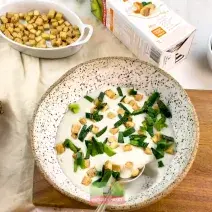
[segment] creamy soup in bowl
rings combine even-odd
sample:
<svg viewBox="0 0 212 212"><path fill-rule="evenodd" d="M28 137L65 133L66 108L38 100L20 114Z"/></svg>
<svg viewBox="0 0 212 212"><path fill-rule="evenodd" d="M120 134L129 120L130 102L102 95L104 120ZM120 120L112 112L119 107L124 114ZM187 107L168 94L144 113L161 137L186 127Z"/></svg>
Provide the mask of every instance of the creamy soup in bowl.
<svg viewBox="0 0 212 212"><path fill-rule="evenodd" d="M103 186L109 185L111 177L118 181L121 178L132 178L136 177L145 165L147 169L154 169L153 173L162 174L165 164L169 164L175 152L175 146L174 135L170 119L172 115L168 107L160 100L160 95L157 91L153 92L150 96L146 96L143 91L130 88L121 88L109 87L104 89L93 92L76 102L67 106L67 110L61 122L57 133L55 150L58 156L59 162L64 172L71 180L76 185L89 192L90 186L99 186L98 182L103 180ZM108 176L105 182L104 177L105 172Z"/></svg>

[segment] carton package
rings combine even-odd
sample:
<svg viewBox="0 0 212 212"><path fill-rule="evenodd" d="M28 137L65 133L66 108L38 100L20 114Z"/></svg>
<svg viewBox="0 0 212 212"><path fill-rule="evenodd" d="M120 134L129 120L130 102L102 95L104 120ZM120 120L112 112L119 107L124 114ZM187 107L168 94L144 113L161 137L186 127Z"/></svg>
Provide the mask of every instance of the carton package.
<svg viewBox="0 0 212 212"><path fill-rule="evenodd" d="M133 53L141 60L148 62L162 69L167 70L171 68L176 64L186 58L189 52L195 32L195 28L170 9L169 9L165 3L159 0L153 0L148 2L131 0L91 0L91 9L94 15L103 22L104 25Z"/></svg>

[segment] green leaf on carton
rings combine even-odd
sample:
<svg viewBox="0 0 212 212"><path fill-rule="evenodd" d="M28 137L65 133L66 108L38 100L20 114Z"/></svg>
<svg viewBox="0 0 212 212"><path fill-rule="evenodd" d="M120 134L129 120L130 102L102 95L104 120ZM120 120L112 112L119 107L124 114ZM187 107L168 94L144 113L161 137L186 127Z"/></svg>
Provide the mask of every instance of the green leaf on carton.
<svg viewBox="0 0 212 212"><path fill-rule="evenodd" d="M91 11L94 15L95 16L101 21L103 20L103 5L102 0L91 0Z"/></svg>

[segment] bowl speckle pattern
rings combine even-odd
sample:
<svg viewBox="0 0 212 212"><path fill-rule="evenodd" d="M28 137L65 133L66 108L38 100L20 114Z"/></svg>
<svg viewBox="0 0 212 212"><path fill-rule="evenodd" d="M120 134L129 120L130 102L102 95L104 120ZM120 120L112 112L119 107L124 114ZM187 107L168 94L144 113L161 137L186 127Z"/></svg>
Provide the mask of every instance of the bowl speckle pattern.
<svg viewBox="0 0 212 212"><path fill-rule="evenodd" d="M33 152L37 163L41 171L49 182L56 188L63 193L75 199L89 204L90 195L76 187L66 176L61 169L56 156L54 148L56 135L58 127L67 109L67 105L72 102L76 101L87 94L107 85L128 87L132 87L144 90L148 96L155 90L159 91L164 102L169 105L173 115L172 122L177 144L177 151L170 165L166 167L165 173L161 181L151 186L147 189L128 199L124 205L109 205L107 209L122 210L128 210L146 206L158 200L167 194L184 178L191 166L196 154L199 138L199 126L197 117L194 109L186 93L178 83L169 75L163 71L157 68L139 60L130 58L114 57L96 59L82 64L73 68L69 71L54 84L53 84L42 98L35 112L32 124L31 132L32 146Z"/></svg>

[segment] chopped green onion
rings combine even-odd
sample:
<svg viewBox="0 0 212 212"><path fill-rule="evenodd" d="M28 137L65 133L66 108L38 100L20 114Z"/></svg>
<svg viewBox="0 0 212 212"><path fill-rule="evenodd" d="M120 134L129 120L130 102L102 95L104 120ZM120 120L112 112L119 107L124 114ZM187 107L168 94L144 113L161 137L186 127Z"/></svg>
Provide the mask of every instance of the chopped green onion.
<svg viewBox="0 0 212 212"><path fill-rule="evenodd" d="M154 121L148 114L145 118L145 120L147 124L148 125L153 126L154 125Z"/></svg>
<svg viewBox="0 0 212 212"><path fill-rule="evenodd" d="M135 132L135 128L133 127L131 128L129 128L123 132L123 136L125 137L129 136Z"/></svg>
<svg viewBox="0 0 212 212"><path fill-rule="evenodd" d="M83 153L82 152L78 152L76 153L77 157L76 155L77 164L83 169L85 168L85 165L83 157Z"/></svg>
<svg viewBox="0 0 212 212"><path fill-rule="evenodd" d="M107 183L110 178L112 174L112 171L108 169L107 168L104 172L104 174L102 178L101 182Z"/></svg>
<svg viewBox="0 0 212 212"><path fill-rule="evenodd" d="M154 155L156 159L160 159L164 157L164 151L153 149L155 148L151 148Z"/></svg>
<svg viewBox="0 0 212 212"><path fill-rule="evenodd" d="M157 143L157 150L165 151L166 150L174 143L172 142L167 142L167 141L163 139L158 142Z"/></svg>
<svg viewBox="0 0 212 212"><path fill-rule="evenodd" d="M98 97L99 102L103 102L103 101L105 94L106 93L100 92L99 96Z"/></svg>
<svg viewBox="0 0 212 212"><path fill-rule="evenodd" d="M120 126L128 121L128 115L124 115L123 117L114 124L115 129L116 128Z"/></svg>
<svg viewBox="0 0 212 212"><path fill-rule="evenodd" d="M99 137L105 133L107 129L107 126L105 127L96 134L96 137Z"/></svg>
<svg viewBox="0 0 212 212"><path fill-rule="evenodd" d="M172 118L172 115L169 108L160 100L158 100L157 103L161 113L167 118Z"/></svg>
<svg viewBox="0 0 212 212"><path fill-rule="evenodd" d="M105 184L104 186L102 182L101 184L101 181L102 177L92 183L92 186L99 188L101 188L105 186Z"/></svg>
<svg viewBox="0 0 212 212"><path fill-rule="evenodd" d="M89 96L85 96L84 98L90 102L92 103L94 100L93 98Z"/></svg>
<svg viewBox="0 0 212 212"><path fill-rule="evenodd" d="M88 133L92 130L93 126L94 125L90 125L87 129L87 125L84 125L81 130L79 134L78 139L83 142Z"/></svg>
<svg viewBox="0 0 212 212"><path fill-rule="evenodd" d="M103 115L100 115L99 116L98 111L94 111L94 113L86 113L86 118L97 121L98 122L102 120L103 119Z"/></svg>
<svg viewBox="0 0 212 212"><path fill-rule="evenodd" d="M152 93L151 95L146 102L148 103L146 103L148 107L152 107L156 101L160 98L160 94L157 92Z"/></svg>
<svg viewBox="0 0 212 212"><path fill-rule="evenodd" d="M137 115L147 112L149 107L152 107L157 100L158 98L159 100L160 94L158 92L154 92L148 99L144 104L142 108L133 112L132 115Z"/></svg>
<svg viewBox="0 0 212 212"><path fill-rule="evenodd" d="M69 104L68 109L69 107L69 110L75 114L79 112L80 111L80 107L79 104Z"/></svg>
<svg viewBox="0 0 212 212"><path fill-rule="evenodd" d="M138 115L139 115L145 112L143 109L143 108L136 110L131 113L131 115L135 115L133 116Z"/></svg>
<svg viewBox="0 0 212 212"><path fill-rule="evenodd" d="M101 121L103 119L103 115L99 115L98 112L99 111L95 111L93 114L93 120L95 120L97 122Z"/></svg>
<svg viewBox="0 0 212 212"><path fill-rule="evenodd" d="M121 102L125 99L126 95L125 96L124 95L120 101Z"/></svg>
<svg viewBox="0 0 212 212"><path fill-rule="evenodd" d="M107 137L103 143L104 144L106 144L108 140L108 139Z"/></svg>
<svg viewBox="0 0 212 212"><path fill-rule="evenodd" d="M145 135L144 139L139 139L141 140L137 139L139 140L131 140L130 138L130 144L137 147L141 147L145 149L145 147L146 149L149 143L144 142L144 141L146 138L146 137Z"/></svg>
<svg viewBox="0 0 212 212"><path fill-rule="evenodd" d="M85 143L87 148L87 150L86 154L85 159L89 159L92 151L92 142L91 141L87 141L86 139Z"/></svg>
<svg viewBox="0 0 212 212"><path fill-rule="evenodd" d="M155 122L159 113L159 110L151 108L152 107L149 107L147 112L148 116L152 118L153 122Z"/></svg>
<svg viewBox="0 0 212 212"><path fill-rule="evenodd" d="M158 161L158 166L159 168L164 167L164 165L162 161Z"/></svg>
<svg viewBox="0 0 212 212"><path fill-rule="evenodd" d="M86 118L91 119L93 119L93 114L89 113L87 113L85 114Z"/></svg>
<svg viewBox="0 0 212 212"><path fill-rule="evenodd" d="M107 169L103 171L104 173L102 177L92 183L93 186L100 188L105 187L111 176L112 175L112 171L108 169Z"/></svg>
<svg viewBox="0 0 212 212"><path fill-rule="evenodd" d="M117 87L117 89L119 96L123 96L123 93L120 87Z"/></svg>
<svg viewBox="0 0 212 212"><path fill-rule="evenodd" d="M167 141L170 142L174 142L174 138L169 136L163 135L162 133L161 137Z"/></svg>
<svg viewBox="0 0 212 212"><path fill-rule="evenodd" d="M96 172L97 176L102 176L103 172L102 171L98 171Z"/></svg>
<svg viewBox="0 0 212 212"><path fill-rule="evenodd" d="M136 95L137 93L137 91L133 89L130 89L128 92L129 95Z"/></svg>
<svg viewBox="0 0 212 212"><path fill-rule="evenodd" d="M98 152L95 145L92 144L91 156L93 157L99 154L98 153Z"/></svg>
<svg viewBox="0 0 212 212"><path fill-rule="evenodd" d="M78 147L74 145L72 141L68 139L66 139L63 144L64 147L69 148L75 153L76 153L81 149L79 148Z"/></svg>
<svg viewBox="0 0 212 212"><path fill-rule="evenodd" d="M148 125L147 127L147 131L152 138L154 135L153 126Z"/></svg>
<svg viewBox="0 0 212 212"><path fill-rule="evenodd" d="M76 154L76 158L74 162L74 172L76 172L79 165L83 170L85 167L85 161L83 157L83 153L81 152L77 152Z"/></svg>
<svg viewBox="0 0 212 212"><path fill-rule="evenodd" d="M98 154L103 154L104 152L104 148L103 143L99 142L93 137L92 136L93 146L92 148L96 148Z"/></svg>
<svg viewBox="0 0 212 212"><path fill-rule="evenodd" d="M130 139L135 140L140 140L144 141L147 137L148 136L142 135L130 135Z"/></svg>
<svg viewBox="0 0 212 212"><path fill-rule="evenodd" d="M120 172L118 172L112 171L112 175L116 180L120 178Z"/></svg>
<svg viewBox="0 0 212 212"><path fill-rule="evenodd" d="M118 114L118 118L121 119L123 116L120 114Z"/></svg>
<svg viewBox="0 0 212 212"><path fill-rule="evenodd" d="M153 125L151 124L155 124L154 123L151 117L148 116L144 118L146 119L142 122L143 126L142 125L141 130L147 131L150 135L152 138L154 136Z"/></svg>
<svg viewBox="0 0 212 212"><path fill-rule="evenodd" d="M107 155L111 157L112 156L116 154L116 152L114 152L112 148L105 144L104 145L104 151Z"/></svg>
<svg viewBox="0 0 212 212"><path fill-rule="evenodd" d="M125 110L126 112L130 114L130 112L122 103L118 103L118 106Z"/></svg>
<svg viewBox="0 0 212 212"><path fill-rule="evenodd" d="M166 121L166 117L162 114L161 113L161 118L155 122L154 127L159 131L163 130L162 129L167 127Z"/></svg>
<svg viewBox="0 0 212 212"><path fill-rule="evenodd" d="M100 110L104 109L105 106L107 106L107 103L103 103L101 101L98 105L97 103L96 110Z"/></svg>
<svg viewBox="0 0 212 212"><path fill-rule="evenodd" d="M120 143L124 143L124 139L123 132L119 132L118 139L119 144Z"/></svg>

